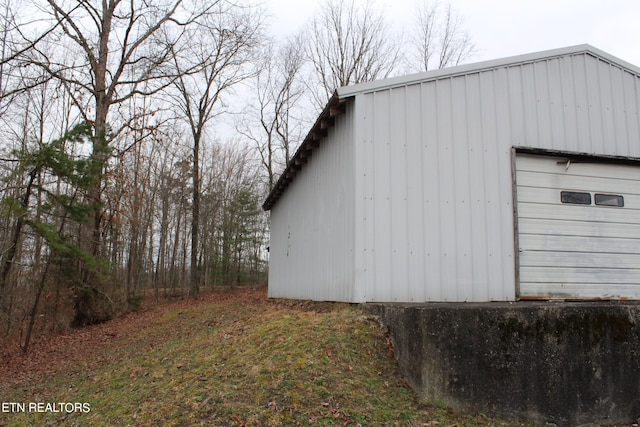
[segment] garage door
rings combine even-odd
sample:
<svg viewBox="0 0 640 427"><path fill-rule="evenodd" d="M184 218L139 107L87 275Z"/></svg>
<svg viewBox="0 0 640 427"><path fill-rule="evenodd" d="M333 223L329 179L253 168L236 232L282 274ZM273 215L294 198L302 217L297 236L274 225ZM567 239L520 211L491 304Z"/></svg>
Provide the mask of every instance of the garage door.
<svg viewBox="0 0 640 427"><path fill-rule="evenodd" d="M516 158L516 178L519 281L521 298L546 299L556 298L565 299L640 299L640 167L558 157L518 154Z"/></svg>

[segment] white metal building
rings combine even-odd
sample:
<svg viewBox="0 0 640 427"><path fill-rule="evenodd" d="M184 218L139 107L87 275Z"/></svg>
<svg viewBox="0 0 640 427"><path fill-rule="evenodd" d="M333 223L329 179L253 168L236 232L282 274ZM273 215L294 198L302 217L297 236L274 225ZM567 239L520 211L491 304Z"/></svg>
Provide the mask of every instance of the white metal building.
<svg viewBox="0 0 640 427"><path fill-rule="evenodd" d="M640 299L640 69L587 45L571 47L338 88L262 207L271 211L269 295L273 297L360 302L505 301L520 299L583 298Z"/></svg>

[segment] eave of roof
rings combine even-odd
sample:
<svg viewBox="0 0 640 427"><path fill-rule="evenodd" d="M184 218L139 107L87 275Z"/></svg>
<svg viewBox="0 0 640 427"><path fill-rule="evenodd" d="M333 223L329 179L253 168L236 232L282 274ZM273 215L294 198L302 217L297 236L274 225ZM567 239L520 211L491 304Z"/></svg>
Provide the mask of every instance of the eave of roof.
<svg viewBox="0 0 640 427"><path fill-rule="evenodd" d="M264 210L270 210L275 204L312 154L315 149L321 145L321 141L327 134L327 129L332 126L335 116L344 113L346 100L359 94L371 92L426 82L433 80L480 72L504 67L536 62L563 56L582 54L586 53L621 67L640 77L640 67L635 66L587 44L573 46L464 65L368 82L338 88L329 101L269 194L262 206Z"/></svg>
<svg viewBox="0 0 640 427"><path fill-rule="evenodd" d="M275 184L262 206L263 210L270 210L287 188L298 172L309 159L315 150L320 146L321 142L326 136L330 127L334 125L335 116L345 113L345 108L344 101L340 99L336 92L334 93L322 112L283 172Z"/></svg>

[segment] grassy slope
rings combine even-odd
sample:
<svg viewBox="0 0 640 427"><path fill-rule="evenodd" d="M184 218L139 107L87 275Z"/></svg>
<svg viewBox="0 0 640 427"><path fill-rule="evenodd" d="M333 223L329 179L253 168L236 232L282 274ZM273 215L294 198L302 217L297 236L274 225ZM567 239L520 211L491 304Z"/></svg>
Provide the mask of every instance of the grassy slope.
<svg viewBox="0 0 640 427"><path fill-rule="evenodd" d="M153 316L141 316L106 342L85 350L80 343L72 362L58 364L15 385L0 387L0 402L89 402L91 409L89 413L21 414L0 413L0 425L150 425L234 425L238 426L343 425L444 425L512 425L480 415L455 415L442 408L427 407L417 403L399 375L388 339L376 322L365 317L357 307L341 304L304 303L267 301L263 290L211 295L195 304L170 305L156 310ZM92 341L87 337L84 342L90 346Z"/></svg>

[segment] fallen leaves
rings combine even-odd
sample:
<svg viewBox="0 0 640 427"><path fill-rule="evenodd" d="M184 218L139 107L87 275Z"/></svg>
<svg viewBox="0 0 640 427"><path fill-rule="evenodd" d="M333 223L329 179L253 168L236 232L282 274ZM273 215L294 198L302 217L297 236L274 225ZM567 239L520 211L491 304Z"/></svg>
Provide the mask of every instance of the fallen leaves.
<svg viewBox="0 0 640 427"><path fill-rule="evenodd" d="M145 328L156 323L168 323L199 306L222 301L241 303L266 301L266 288L250 288L246 287L229 291L223 288L202 295L198 300L184 299L165 303L149 305L140 311L129 313L101 324L75 329L64 335L42 336L34 340L27 355L22 354L19 343L10 344L0 351L0 395L5 390L20 384L28 384L60 372L74 372L79 365L85 368L96 367L110 362L100 357L100 350L106 347L116 345L118 341L137 336ZM148 349L152 349L155 344L154 340L148 340Z"/></svg>
<svg viewBox="0 0 640 427"><path fill-rule="evenodd" d="M316 312L314 302L268 301L265 289L215 292L197 301L186 300L160 306L103 324L76 331L66 336L39 340L32 355L3 360L9 370L0 370L0 388L11 389L15 396L24 393L71 398L92 398L92 412L89 419L48 420L50 424L75 425L219 425L242 426L303 426L326 425L358 427L362 425L397 426L439 425L430 409L417 405L405 381L399 377L395 358L386 356L392 350L389 339L378 326L348 305L322 303ZM446 419L457 423L461 418L453 416ZM464 422L458 425L489 425ZM12 387L7 379L21 387Z"/></svg>
<svg viewBox="0 0 640 427"><path fill-rule="evenodd" d="M231 418L236 424L239 427L250 427L250 424L242 419L237 415L232 415Z"/></svg>

